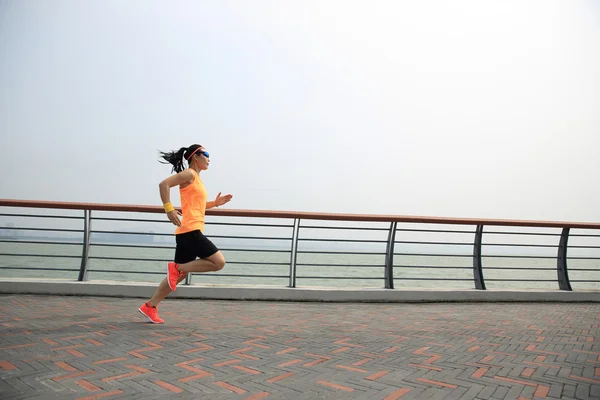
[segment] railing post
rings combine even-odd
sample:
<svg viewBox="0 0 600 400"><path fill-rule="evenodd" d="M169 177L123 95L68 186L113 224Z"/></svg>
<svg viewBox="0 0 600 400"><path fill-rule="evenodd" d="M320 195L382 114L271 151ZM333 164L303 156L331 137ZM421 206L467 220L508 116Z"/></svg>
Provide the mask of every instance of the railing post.
<svg viewBox="0 0 600 400"><path fill-rule="evenodd" d="M558 277L559 289L562 290L572 291L568 275L567 264L567 250L568 240L570 228L563 228L560 239L558 251L557 262L557 273Z"/></svg>
<svg viewBox="0 0 600 400"><path fill-rule="evenodd" d="M83 245L81 261L80 269L78 279L78 281L87 281L87 267L89 256L90 241L91 231L91 210L84 210L84 222L83 241Z"/></svg>
<svg viewBox="0 0 600 400"><path fill-rule="evenodd" d="M385 263L384 280L386 289L394 289L393 266L394 247L397 222L392 222L390 225L390 229L388 235L385 258Z"/></svg>
<svg viewBox="0 0 600 400"><path fill-rule="evenodd" d="M474 243L473 262L473 274L474 278L475 288L481 290L486 290L486 288L482 268L482 243L483 225L477 225Z"/></svg>
<svg viewBox="0 0 600 400"><path fill-rule="evenodd" d="M297 254L298 240L300 224L300 218L295 218L294 221L292 240L291 247L290 261L289 280L289 288L296 288L296 270Z"/></svg>

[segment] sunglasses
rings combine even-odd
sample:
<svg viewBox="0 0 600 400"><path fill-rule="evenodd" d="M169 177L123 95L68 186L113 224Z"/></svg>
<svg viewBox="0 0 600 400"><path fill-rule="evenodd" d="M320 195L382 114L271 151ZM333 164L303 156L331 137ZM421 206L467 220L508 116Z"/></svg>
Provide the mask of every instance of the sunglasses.
<svg viewBox="0 0 600 400"><path fill-rule="evenodd" d="M200 148L198 148L192 152L189 156L186 156L186 160L191 160L191 157L196 154L200 154L205 156L206 158L210 158L209 153L205 151L199 151Z"/></svg>

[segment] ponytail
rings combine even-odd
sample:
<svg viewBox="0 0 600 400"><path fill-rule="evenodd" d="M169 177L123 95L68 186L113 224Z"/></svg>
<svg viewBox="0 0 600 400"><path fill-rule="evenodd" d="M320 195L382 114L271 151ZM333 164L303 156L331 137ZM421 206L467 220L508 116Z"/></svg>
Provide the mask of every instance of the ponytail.
<svg viewBox="0 0 600 400"><path fill-rule="evenodd" d="M187 148L185 147L180 148L178 151L164 152L159 152L163 160L158 161L164 164L169 164L173 165L172 172L178 173L184 170L185 166L183 161L184 159L188 160L190 154L191 154L200 147L203 146L195 144Z"/></svg>

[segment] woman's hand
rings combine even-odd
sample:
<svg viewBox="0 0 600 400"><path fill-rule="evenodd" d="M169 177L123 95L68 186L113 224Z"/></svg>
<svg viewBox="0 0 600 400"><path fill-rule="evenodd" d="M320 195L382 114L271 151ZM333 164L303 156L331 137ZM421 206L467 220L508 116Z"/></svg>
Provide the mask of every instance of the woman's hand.
<svg viewBox="0 0 600 400"><path fill-rule="evenodd" d="M167 213L167 215L169 219L173 224L177 226L181 226L181 222L179 216L181 216L181 214L179 211L175 210L172 211Z"/></svg>
<svg viewBox="0 0 600 400"><path fill-rule="evenodd" d="M221 196L221 192L219 192L215 200L214 201L215 206L221 206L227 203L232 199L232 195L230 194L224 195L226 196Z"/></svg>

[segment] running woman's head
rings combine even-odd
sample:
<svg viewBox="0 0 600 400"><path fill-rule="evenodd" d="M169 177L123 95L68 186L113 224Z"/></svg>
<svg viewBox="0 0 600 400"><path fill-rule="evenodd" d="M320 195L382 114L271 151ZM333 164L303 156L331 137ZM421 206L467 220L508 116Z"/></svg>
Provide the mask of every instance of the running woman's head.
<svg viewBox="0 0 600 400"><path fill-rule="evenodd" d="M185 169L184 161L188 163L189 167L199 171L208 169L209 163L209 156L204 147L198 144L194 144L188 147L181 147L178 151L164 152L160 152L161 158L165 161L159 160L161 163L174 165L172 171L179 173Z"/></svg>

